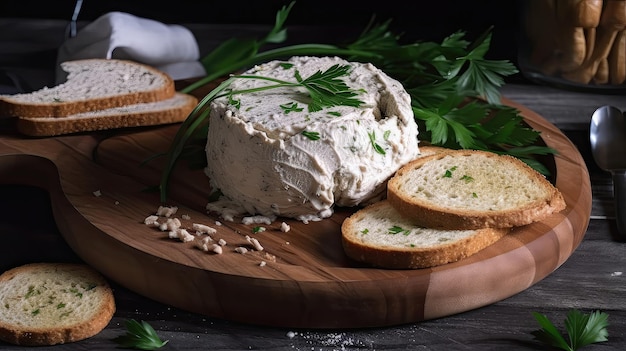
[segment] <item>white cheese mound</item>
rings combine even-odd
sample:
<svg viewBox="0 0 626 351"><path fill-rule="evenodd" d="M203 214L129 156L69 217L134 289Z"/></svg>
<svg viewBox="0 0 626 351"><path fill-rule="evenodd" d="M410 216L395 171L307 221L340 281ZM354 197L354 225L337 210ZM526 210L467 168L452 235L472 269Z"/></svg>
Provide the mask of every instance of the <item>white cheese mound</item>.
<svg viewBox="0 0 626 351"><path fill-rule="evenodd" d="M302 221L318 220L332 216L334 206L354 206L381 199L385 194L386 182L401 166L418 156L418 130L411 107L410 97L401 84L371 64L350 62L334 57L294 57L287 61L273 61L255 67L244 73L272 77L295 83L295 70L305 79L318 71L324 71L334 65L351 65L350 75L342 78L349 87L360 92L357 98L364 103L359 107L339 106L327 107L315 112L308 112L309 95L304 89L281 88L235 95L229 104L229 98L216 99L212 104L206 149L208 166L205 171L213 189L220 189L224 196L243 207L250 214L296 218ZM237 79L231 85L232 90L249 89L274 83L256 79ZM314 141L301 132L318 133L320 138ZM375 143L384 150L384 154L376 150ZM303 108L300 112L285 106ZM239 102L238 108L232 104L233 99Z"/></svg>

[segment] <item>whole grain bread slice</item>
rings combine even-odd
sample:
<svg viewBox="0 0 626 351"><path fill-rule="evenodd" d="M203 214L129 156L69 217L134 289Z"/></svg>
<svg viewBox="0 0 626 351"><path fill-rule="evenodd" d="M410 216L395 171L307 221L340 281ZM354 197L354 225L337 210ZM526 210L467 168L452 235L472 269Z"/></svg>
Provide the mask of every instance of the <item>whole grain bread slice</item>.
<svg viewBox="0 0 626 351"><path fill-rule="evenodd" d="M180 93L176 93L174 97L156 102L135 104L108 109L81 113L63 117L18 117L16 123L17 130L26 136L52 136L82 132L132 127L161 125L175 123L184 121L198 103L197 98L191 95Z"/></svg>
<svg viewBox="0 0 626 351"><path fill-rule="evenodd" d="M468 257L491 245L506 235L510 231L505 228L491 228L467 230L448 230L425 228L416 224L408 218L399 213L388 201L383 200L358 210L344 221L341 228L343 249L347 256L357 261L381 268L398 269L411 269L426 268L455 262Z"/></svg>
<svg viewBox="0 0 626 351"><path fill-rule="evenodd" d="M36 91L28 93L9 95L0 95L0 116L11 117L61 117L89 111L108 109L121 106L158 101L173 97L176 91L173 79L165 73L157 69L147 65L128 60L106 59L86 59L63 62L61 68L68 73L66 82L52 87L46 87Z"/></svg>
<svg viewBox="0 0 626 351"><path fill-rule="evenodd" d="M450 150L414 160L401 168L388 182L387 197L391 205L421 226L432 228L451 229L506 228L525 225L541 220L566 208L566 204L560 191L541 174L517 158L485 151L467 150Z"/></svg>
<svg viewBox="0 0 626 351"><path fill-rule="evenodd" d="M62 263L33 263L11 269L0 275L0 340L17 345L39 346L60 344L78 341L91 337L100 332L110 321L115 311L115 303L113 293L104 277L88 266L82 264Z"/></svg>

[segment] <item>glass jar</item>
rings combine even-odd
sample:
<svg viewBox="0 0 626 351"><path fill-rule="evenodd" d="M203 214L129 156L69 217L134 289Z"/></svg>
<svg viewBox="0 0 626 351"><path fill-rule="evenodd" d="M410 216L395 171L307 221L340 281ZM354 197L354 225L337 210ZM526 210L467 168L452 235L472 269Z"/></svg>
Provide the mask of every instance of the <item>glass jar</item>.
<svg viewBox="0 0 626 351"><path fill-rule="evenodd" d="M525 0L522 6L522 38L519 49L518 64L523 75L533 81L555 85L567 88L575 88L600 91L622 90L626 89L626 0Z"/></svg>

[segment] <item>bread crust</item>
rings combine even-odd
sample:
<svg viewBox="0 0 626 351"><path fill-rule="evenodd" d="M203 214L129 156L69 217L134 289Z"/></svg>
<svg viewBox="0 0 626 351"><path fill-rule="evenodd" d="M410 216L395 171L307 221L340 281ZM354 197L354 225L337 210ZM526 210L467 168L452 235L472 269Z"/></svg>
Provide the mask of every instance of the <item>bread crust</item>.
<svg viewBox="0 0 626 351"><path fill-rule="evenodd" d="M470 256L495 243L510 232L508 228L487 228L475 230L473 234L460 240L449 243L442 243L433 247L398 247L377 245L369 243L365 243L357 238L358 230L356 226L358 222L371 213L377 211L386 206L391 206L385 201L381 201L356 212L345 220L342 225L342 244L346 255L354 260L378 267L390 269L422 269L459 261Z"/></svg>
<svg viewBox="0 0 626 351"><path fill-rule="evenodd" d="M11 284L11 280L20 275L27 275L36 271L47 270L69 272L88 279L90 283L95 283L94 294L98 294L98 304L96 309L91 315L63 325L51 325L44 327L29 327L27 323L15 324L0 317L0 340L17 345L36 346L53 345L79 341L94 336L106 327L112 318L116 308L113 293L106 280L98 273L86 265L69 263L32 263L11 269L0 275L0 285ZM6 301L1 304L5 306Z"/></svg>
<svg viewBox="0 0 626 351"><path fill-rule="evenodd" d="M403 167L388 181L387 198L391 205L404 215L410 218L420 225L431 228L448 229L508 228L526 225L543 219L566 208L566 203L559 190L555 187L542 175L520 160L511 156L482 151L470 150L450 150L438 154L416 159ZM437 203L415 198L400 189L403 177L407 177L411 170L421 167L430 162L436 162L448 155L457 155L462 156L472 154L482 155L486 157L497 157L506 167L515 167L521 174L531 179L545 190L546 196L525 205L509 209L495 209L487 211L481 210L459 209L443 206Z"/></svg>
<svg viewBox="0 0 626 351"><path fill-rule="evenodd" d="M198 101L194 96L186 94L178 93L176 95L181 97L182 102L179 104L158 109L150 109L131 111L123 113L107 113L104 110L100 115L87 117L82 117L68 116L61 118L39 118L17 117L16 126L19 132L25 135L38 137L47 136L54 136L74 133L112 129L132 127L161 125L181 122L185 120L196 106Z"/></svg>
<svg viewBox="0 0 626 351"><path fill-rule="evenodd" d="M50 103L28 103L20 101L16 101L9 96L0 96L0 116L23 117L62 117L84 112L108 109L133 104L159 101L173 97L176 92L174 80L167 74L153 67L133 61L113 59L85 59L73 61L73 63L79 64L83 62L87 64L102 61L113 61L118 62L123 65L131 65L143 68L156 76L160 76L166 82L161 86L149 89L149 90L125 92L110 96L98 98L83 99L78 95L76 100ZM94 83L97 83L97 75L94 79ZM65 84L72 84L70 79Z"/></svg>

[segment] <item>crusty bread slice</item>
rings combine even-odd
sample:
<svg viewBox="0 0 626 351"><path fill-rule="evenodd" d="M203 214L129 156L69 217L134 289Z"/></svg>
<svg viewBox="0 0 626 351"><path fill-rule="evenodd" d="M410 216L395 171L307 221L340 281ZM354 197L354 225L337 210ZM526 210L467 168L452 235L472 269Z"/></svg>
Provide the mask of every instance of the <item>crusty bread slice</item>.
<svg viewBox="0 0 626 351"><path fill-rule="evenodd" d="M542 175L517 158L506 155L499 155L491 152L470 150L451 150L416 159L401 168L388 182L387 197L389 201L399 212L425 227L448 229L474 229L490 227L497 228L520 226L542 220L551 215L565 209L566 204L559 190Z"/></svg>
<svg viewBox="0 0 626 351"><path fill-rule="evenodd" d="M18 117L16 124L18 131L28 136L53 136L73 133L129 127L161 125L180 122L184 121L198 103L197 98L191 95L180 93L176 93L174 97L165 100L149 103L136 104L97 111L86 112L59 118L51 117L46 118L36 117Z"/></svg>
<svg viewBox="0 0 626 351"><path fill-rule="evenodd" d="M0 275L0 340L13 344L35 346L60 344L82 340L99 333L110 321L115 311L114 296L106 280L98 273L86 265L65 263L33 263L11 269Z"/></svg>
<svg viewBox="0 0 626 351"><path fill-rule="evenodd" d="M427 268L457 261L470 256L499 240L508 233L509 229L491 228L472 230L445 230L425 228L417 225L412 221L398 212L388 201L383 200L358 210L344 221L341 228L342 234L342 242L346 255L352 259L382 268L399 269L406 269Z"/></svg>
<svg viewBox="0 0 626 351"><path fill-rule="evenodd" d="M65 62L61 64L62 69L68 73L66 82L55 86L28 93L9 95L0 95L0 116L17 117L61 117L89 111L108 109L121 106L158 101L173 97L176 91L173 79L165 73L150 66L132 61L111 59L86 59Z"/></svg>

